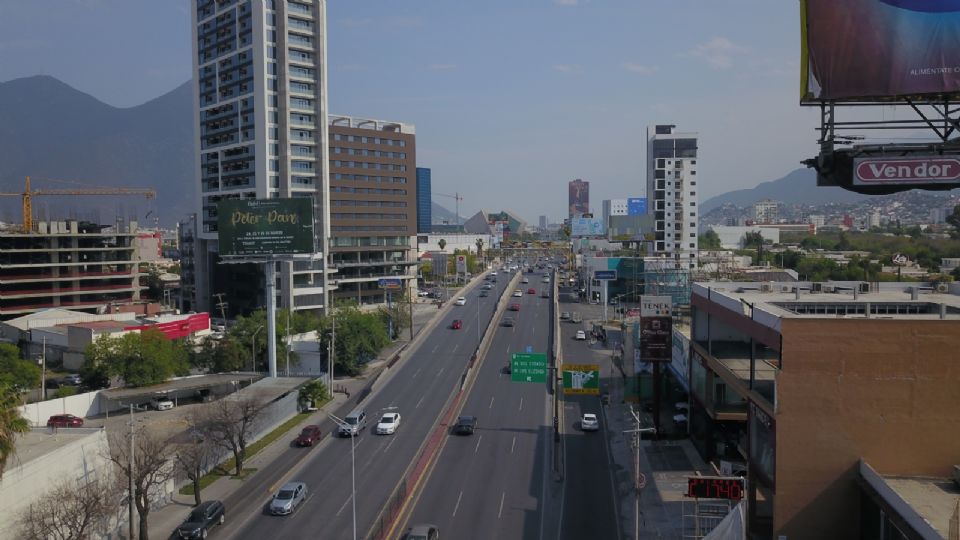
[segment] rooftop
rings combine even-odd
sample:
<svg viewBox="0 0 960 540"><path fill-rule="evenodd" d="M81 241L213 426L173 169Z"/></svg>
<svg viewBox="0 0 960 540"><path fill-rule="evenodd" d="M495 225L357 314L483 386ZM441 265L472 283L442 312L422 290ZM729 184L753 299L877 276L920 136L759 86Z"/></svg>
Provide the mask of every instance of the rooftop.
<svg viewBox="0 0 960 540"><path fill-rule="evenodd" d="M951 479L941 478L901 477L884 476L885 483L944 538L948 538L949 522L952 515L956 512L958 501L960 501L960 490Z"/></svg>
<svg viewBox="0 0 960 540"><path fill-rule="evenodd" d="M67 428L52 430L45 427L32 429L16 440L16 453L10 465L15 466L24 464L61 448L66 444L84 439L98 433L101 428Z"/></svg>

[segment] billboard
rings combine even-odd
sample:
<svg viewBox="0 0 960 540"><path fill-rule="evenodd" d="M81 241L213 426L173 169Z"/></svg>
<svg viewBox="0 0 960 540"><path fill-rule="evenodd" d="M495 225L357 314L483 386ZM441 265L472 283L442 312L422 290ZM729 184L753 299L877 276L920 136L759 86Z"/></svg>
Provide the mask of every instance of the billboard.
<svg viewBox="0 0 960 540"><path fill-rule="evenodd" d="M954 0L801 0L801 102L814 103L825 100L879 100L926 94L947 94L960 95L960 2Z"/></svg>
<svg viewBox="0 0 960 540"><path fill-rule="evenodd" d="M581 218L571 218L571 237L599 236L605 236L605 231L604 223L602 218Z"/></svg>
<svg viewBox="0 0 960 540"><path fill-rule="evenodd" d="M854 158L853 177L853 185L909 184L956 183L960 178L960 158L934 155L932 156L918 156L902 157L890 156L870 158Z"/></svg>
<svg viewBox="0 0 960 540"><path fill-rule="evenodd" d="M456 272L459 274L467 274L467 261L465 255L456 255Z"/></svg>
<svg viewBox="0 0 960 540"><path fill-rule="evenodd" d="M670 362L672 358L672 296L656 296L642 295L640 304L640 361L645 362Z"/></svg>
<svg viewBox="0 0 960 540"><path fill-rule="evenodd" d="M577 217L590 212L589 207L589 182L585 182L579 179L572 181L568 184L569 195L568 197L569 207L569 217Z"/></svg>
<svg viewBox="0 0 960 540"><path fill-rule="evenodd" d="M431 252L431 267L433 276L438 277L446 276L448 268L448 254L444 252Z"/></svg>
<svg viewBox="0 0 960 540"><path fill-rule="evenodd" d="M563 364L562 369L562 376L564 395L571 395L584 394L589 395L599 395L600 391L599 384L599 364Z"/></svg>
<svg viewBox="0 0 960 540"><path fill-rule="evenodd" d="M313 212L313 200L309 198L274 198L272 199L227 199L218 202L218 230L219 254L226 256L298 254L314 253Z"/></svg>
<svg viewBox="0 0 960 540"><path fill-rule="evenodd" d="M634 216L645 215L647 212L647 198L628 198L627 205L628 216Z"/></svg>

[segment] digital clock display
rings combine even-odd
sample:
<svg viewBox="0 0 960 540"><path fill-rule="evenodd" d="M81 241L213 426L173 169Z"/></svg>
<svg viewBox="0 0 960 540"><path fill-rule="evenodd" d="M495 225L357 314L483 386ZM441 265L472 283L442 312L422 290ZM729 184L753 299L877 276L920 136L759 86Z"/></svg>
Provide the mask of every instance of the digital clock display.
<svg viewBox="0 0 960 540"><path fill-rule="evenodd" d="M744 493L744 483L742 478L700 477L690 477L688 483L687 497L736 500L742 500Z"/></svg>

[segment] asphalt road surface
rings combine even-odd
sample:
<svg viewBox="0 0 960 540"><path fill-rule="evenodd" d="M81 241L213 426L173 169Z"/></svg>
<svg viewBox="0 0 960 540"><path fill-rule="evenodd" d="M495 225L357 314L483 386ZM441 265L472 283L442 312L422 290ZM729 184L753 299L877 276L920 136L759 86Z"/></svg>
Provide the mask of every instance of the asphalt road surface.
<svg viewBox="0 0 960 540"><path fill-rule="evenodd" d="M443 538L472 539L543 539L545 528L554 527L553 523L545 523L546 514L543 510L544 493L551 479L548 446L552 441L552 413L546 383L514 383L504 369L514 352L549 352L552 299L540 298L540 287L551 287L541 282L541 274L525 274L531 283L520 285L524 297L509 299L521 305L519 312L506 311L505 316L513 316L515 327L498 327L490 348L476 375L475 383L466 399L461 413L478 417L477 429L472 436L449 435L444 446L407 522L413 524L425 522L437 525ZM534 288L537 294L528 294L528 288Z"/></svg>
<svg viewBox="0 0 960 540"><path fill-rule="evenodd" d="M466 306L455 306L423 341L416 353L402 362L376 395L364 401L363 407L369 417L367 427L354 441L356 477L356 525L358 538L364 537L433 426L452 391L458 385L469 359L478 345L478 320L483 329L492 314L498 294L479 299L477 288L467 295ZM225 501L230 517L221 531L215 531L213 535L225 538L261 539L270 538L353 538L353 517L351 499L351 439L327 436L313 449L291 447L266 470L245 481L250 483ZM310 496L292 515L283 517L268 516L263 510L275 489L287 481L301 481L307 484ZM378 436L372 432L381 414L392 407L403 418L395 435ZM324 434L335 432L335 425L329 420L321 424ZM450 327L453 319L462 319L463 328L455 330ZM341 418L354 408L352 403L337 412ZM506 280L501 278L498 284L502 292Z"/></svg>

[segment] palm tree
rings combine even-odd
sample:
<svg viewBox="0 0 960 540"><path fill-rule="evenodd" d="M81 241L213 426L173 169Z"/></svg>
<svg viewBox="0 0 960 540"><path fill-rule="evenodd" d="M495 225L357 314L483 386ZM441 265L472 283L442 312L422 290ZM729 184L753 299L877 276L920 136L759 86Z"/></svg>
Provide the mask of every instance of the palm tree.
<svg viewBox="0 0 960 540"><path fill-rule="evenodd" d="M476 241L477 251L477 257L479 260L482 256L482 251L483 245L484 243L482 239L478 238Z"/></svg>
<svg viewBox="0 0 960 540"><path fill-rule="evenodd" d="M20 401L18 392L13 388L5 384L0 387L0 478L4 471L9 457L15 453L16 447L16 437L29 431L29 424L21 415L19 407Z"/></svg>

